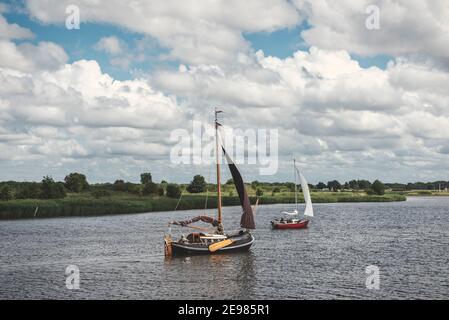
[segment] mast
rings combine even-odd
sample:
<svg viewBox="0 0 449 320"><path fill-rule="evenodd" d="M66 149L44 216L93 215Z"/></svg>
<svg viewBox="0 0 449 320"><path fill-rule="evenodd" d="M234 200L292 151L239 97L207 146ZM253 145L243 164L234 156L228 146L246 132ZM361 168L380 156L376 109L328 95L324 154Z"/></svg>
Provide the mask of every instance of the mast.
<svg viewBox="0 0 449 320"><path fill-rule="evenodd" d="M294 180L295 190L294 188L295 192L295 206L296 211L298 211L298 207L297 194L297 186L296 169L296 162L295 158L293 158L294 164Z"/></svg>
<svg viewBox="0 0 449 320"><path fill-rule="evenodd" d="M218 126L220 125L218 122L218 113L220 113L223 111L217 111L216 107L215 110L215 142L216 151L215 149L216 157L216 161L217 183L217 190L218 202L217 206L218 212L218 217L217 219L220 225L222 224L222 199L221 192L220 171L219 153L218 138Z"/></svg>

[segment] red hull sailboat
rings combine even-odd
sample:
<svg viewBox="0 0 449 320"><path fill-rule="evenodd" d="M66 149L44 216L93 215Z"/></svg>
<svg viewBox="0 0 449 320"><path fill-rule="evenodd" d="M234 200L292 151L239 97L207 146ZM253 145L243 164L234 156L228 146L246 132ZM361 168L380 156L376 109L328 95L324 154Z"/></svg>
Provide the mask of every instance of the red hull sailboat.
<svg viewBox="0 0 449 320"><path fill-rule="evenodd" d="M303 229L307 228L309 221L310 220L305 219L303 220L288 220L284 222L282 221L272 221L272 225L273 229Z"/></svg>
<svg viewBox="0 0 449 320"><path fill-rule="evenodd" d="M308 227L309 221L308 219L304 219L292 218L298 215L297 187L297 181L296 177L298 176L301 184L302 191L304 196L305 204L305 208L304 215L307 216L314 217L313 208L310 194L307 182L302 174L297 170L295 159L294 160L294 165L295 187L295 201L296 209L292 212L285 212L287 211L281 212L288 217L272 220L271 223L273 229L304 229Z"/></svg>

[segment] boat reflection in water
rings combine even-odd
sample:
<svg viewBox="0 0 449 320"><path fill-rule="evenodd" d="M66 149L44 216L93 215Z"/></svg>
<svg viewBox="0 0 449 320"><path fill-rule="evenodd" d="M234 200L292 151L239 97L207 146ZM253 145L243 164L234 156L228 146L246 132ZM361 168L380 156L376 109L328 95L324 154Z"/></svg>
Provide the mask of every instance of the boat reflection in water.
<svg viewBox="0 0 449 320"><path fill-rule="evenodd" d="M173 285L177 288L175 292L170 292L170 297L174 299L183 298L194 290L198 297L226 297L226 299L246 299L250 296L256 295L256 290L260 285L257 278L257 264L256 257L252 251L232 254L218 254L206 255L186 256L164 260L164 275L163 280L164 286L169 286ZM197 281L200 274L201 281Z"/></svg>

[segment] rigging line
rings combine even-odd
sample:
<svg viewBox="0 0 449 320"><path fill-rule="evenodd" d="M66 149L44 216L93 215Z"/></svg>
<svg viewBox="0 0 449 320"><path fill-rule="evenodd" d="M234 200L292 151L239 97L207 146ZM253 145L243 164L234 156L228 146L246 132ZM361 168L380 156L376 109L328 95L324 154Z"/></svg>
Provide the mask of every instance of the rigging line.
<svg viewBox="0 0 449 320"><path fill-rule="evenodd" d="M179 199L178 200L176 207L175 207L174 211L176 211L182 198L183 193L182 192L181 190L181 194Z"/></svg>
<svg viewBox="0 0 449 320"><path fill-rule="evenodd" d="M208 196L209 190L208 185L207 183L210 182L211 180L211 172L212 164L213 164L212 162L209 166L208 180L207 180L208 182L206 182L206 197L205 202L205 206L204 210L206 211L207 210Z"/></svg>
<svg viewBox="0 0 449 320"><path fill-rule="evenodd" d="M203 209L207 210L208 196L209 190L207 182L206 183L206 191L205 208ZM209 167L209 168L208 180L206 181L211 181L211 171L212 163Z"/></svg>

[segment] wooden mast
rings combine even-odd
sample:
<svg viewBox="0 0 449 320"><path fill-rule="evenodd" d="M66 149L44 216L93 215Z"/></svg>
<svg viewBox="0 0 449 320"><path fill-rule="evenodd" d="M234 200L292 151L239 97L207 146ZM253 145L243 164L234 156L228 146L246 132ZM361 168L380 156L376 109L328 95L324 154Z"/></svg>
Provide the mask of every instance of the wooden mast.
<svg viewBox="0 0 449 320"><path fill-rule="evenodd" d="M215 110L215 133L216 161L217 183L217 188L218 202L217 206L218 210L218 219L217 219L221 227L222 221L222 198L221 191L220 170L219 152L218 133L218 128L219 124L217 115L222 111L217 111L216 107Z"/></svg>

